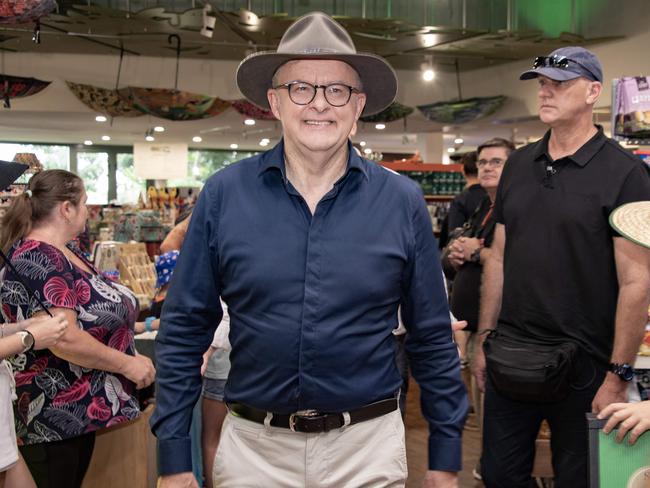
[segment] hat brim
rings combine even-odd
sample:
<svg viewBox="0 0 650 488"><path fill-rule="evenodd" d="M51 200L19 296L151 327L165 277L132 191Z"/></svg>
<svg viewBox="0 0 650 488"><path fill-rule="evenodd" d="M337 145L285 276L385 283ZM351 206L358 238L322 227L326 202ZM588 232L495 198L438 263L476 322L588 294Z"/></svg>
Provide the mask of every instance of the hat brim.
<svg viewBox="0 0 650 488"><path fill-rule="evenodd" d="M617 208L610 214L609 221L611 226L624 237L633 242L642 246L650 249L650 201L642 201L625 204Z"/></svg>
<svg viewBox="0 0 650 488"><path fill-rule="evenodd" d="M540 67L542 68L528 70L522 73L519 78L521 80L527 80L536 78L539 76L544 76L555 81L568 81L580 77L581 75L570 71L551 67Z"/></svg>
<svg viewBox="0 0 650 488"><path fill-rule="evenodd" d="M376 55L368 53L346 54L312 54L308 55L270 52L259 52L251 55L244 59L238 67L236 76L238 88L247 99L262 108L269 109L267 92L271 87L272 77L280 66L289 61L302 59L337 60L345 62L358 72L360 77L367 100L362 116L372 115L380 112L394 101L397 91L397 78L394 70L384 59Z"/></svg>
<svg viewBox="0 0 650 488"><path fill-rule="evenodd" d="M24 164L13 162L9 162L0 160L0 190L4 190L23 174L30 166Z"/></svg>

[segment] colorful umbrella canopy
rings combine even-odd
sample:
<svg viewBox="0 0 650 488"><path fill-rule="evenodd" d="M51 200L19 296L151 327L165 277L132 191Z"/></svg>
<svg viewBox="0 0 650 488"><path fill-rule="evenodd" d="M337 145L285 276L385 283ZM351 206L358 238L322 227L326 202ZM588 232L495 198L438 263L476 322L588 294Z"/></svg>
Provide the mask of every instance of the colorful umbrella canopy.
<svg viewBox="0 0 650 488"><path fill-rule="evenodd" d="M360 120L364 122L373 123L388 123L405 117L411 114L414 110L414 108L401 104L398 102L394 102L382 111L374 115L361 117Z"/></svg>
<svg viewBox="0 0 650 488"><path fill-rule="evenodd" d="M8 1L0 1L0 24L17 24L29 22L36 20L54 10L56 6L55 0L10 0Z"/></svg>
<svg viewBox="0 0 650 488"><path fill-rule="evenodd" d="M126 91L128 100L138 109L145 113L166 119L178 121L195 120L213 117L220 114L231 106L230 102L214 97L169 89L126 87Z"/></svg>
<svg viewBox="0 0 650 488"><path fill-rule="evenodd" d="M425 116L429 120L440 123L460 124L469 122L491 114L494 112L503 104L507 97L503 96L496 96L492 97L478 97L469 99L450 102L439 102L427 105L423 105L417 107Z"/></svg>
<svg viewBox="0 0 650 488"><path fill-rule="evenodd" d="M27 97L38 93L48 86L51 82L33 78L19 77L7 75L0 75L0 96L4 101L5 108L10 108L10 99Z"/></svg>
<svg viewBox="0 0 650 488"><path fill-rule="evenodd" d="M233 108L241 114L247 117L257 120L276 120L273 114L270 110L261 108L254 104L244 99L240 99L231 102Z"/></svg>
<svg viewBox="0 0 650 488"><path fill-rule="evenodd" d="M143 115L141 111L135 108L128 98L128 95L124 89L115 90L109 89L66 81L66 84L79 100L94 111L108 115L112 117L122 116L127 117L135 117Z"/></svg>

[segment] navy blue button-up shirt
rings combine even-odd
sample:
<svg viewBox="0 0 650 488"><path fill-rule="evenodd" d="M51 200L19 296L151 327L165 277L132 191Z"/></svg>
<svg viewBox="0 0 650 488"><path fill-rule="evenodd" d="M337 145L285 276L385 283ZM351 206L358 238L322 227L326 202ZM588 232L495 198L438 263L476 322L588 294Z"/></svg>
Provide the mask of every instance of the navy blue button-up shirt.
<svg viewBox="0 0 650 488"><path fill-rule="evenodd" d="M312 408L326 412L343 412L395 395L402 383L395 362L395 341L391 331L396 327L398 306L402 303L402 316L409 333L407 344L413 375L421 386L424 414L430 425L429 469L455 471L460 469L462 427L468 403L460 377L458 353L452 339L447 301L431 221L420 190L412 181L357 156L350 145L347 171L318 204L313 216L303 198L286 178L282 142L270 151L239 162L210 177L198 200L163 309L161 328L156 339L157 401L151 427L158 438L160 474L169 474L191 470L189 430L192 409L200 394L200 364L222 314L219 296L228 304L231 321L232 367L225 391L226 399L279 414Z"/></svg>

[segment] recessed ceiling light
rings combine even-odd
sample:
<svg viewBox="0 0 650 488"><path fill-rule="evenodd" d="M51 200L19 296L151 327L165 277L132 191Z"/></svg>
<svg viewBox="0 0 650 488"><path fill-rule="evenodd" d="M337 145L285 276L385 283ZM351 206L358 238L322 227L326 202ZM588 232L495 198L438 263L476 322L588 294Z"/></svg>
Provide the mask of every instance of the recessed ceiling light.
<svg viewBox="0 0 650 488"><path fill-rule="evenodd" d="M234 143L232 143L231 145L230 143L230 148L234 150L239 148L238 144Z"/></svg>
<svg viewBox="0 0 650 488"><path fill-rule="evenodd" d="M86 140L82 143L85 145L89 146L93 144L92 140Z"/></svg>
<svg viewBox="0 0 650 488"><path fill-rule="evenodd" d="M464 140L460 137L458 137L454 139L454 143L457 144L463 144Z"/></svg>
<svg viewBox="0 0 650 488"><path fill-rule="evenodd" d="M432 81L435 77L435 72L432 70L434 69L427 69L423 71L422 76L423 80L428 82Z"/></svg>
<svg viewBox="0 0 650 488"><path fill-rule="evenodd" d="M111 137L107 135L104 135L100 138L104 141L110 141L111 139Z"/></svg>
<svg viewBox="0 0 650 488"><path fill-rule="evenodd" d="M264 147L268 145L269 145L270 141L268 138L264 138L260 140L259 145Z"/></svg>
<svg viewBox="0 0 650 488"><path fill-rule="evenodd" d="M166 129L162 126L156 126L152 129L156 132L164 132L165 130Z"/></svg>
<svg viewBox="0 0 650 488"><path fill-rule="evenodd" d="M197 143L202 142L202 137L198 136L194 136L192 139L192 141Z"/></svg>
<svg viewBox="0 0 650 488"><path fill-rule="evenodd" d="M449 147L447 150L448 153L453 153L457 150L453 147Z"/></svg>
<svg viewBox="0 0 650 488"><path fill-rule="evenodd" d="M360 140L359 145L362 147L366 146L366 142L365 141L361 141Z"/></svg>
<svg viewBox="0 0 650 488"><path fill-rule="evenodd" d="M386 128L386 125L382 123L379 123L375 125L375 128L378 130L382 130Z"/></svg>
<svg viewBox="0 0 650 488"><path fill-rule="evenodd" d="M248 118L244 120L244 124L250 126L252 126L256 124L256 121L254 119Z"/></svg>
<svg viewBox="0 0 650 488"><path fill-rule="evenodd" d="M95 118L96 121L99 122L105 122L107 121L107 117L103 115L97 115Z"/></svg>
<svg viewBox="0 0 650 488"><path fill-rule="evenodd" d="M368 155L372 153L372 149L370 148L365 148L363 152L364 152L364 154Z"/></svg>
<svg viewBox="0 0 650 488"><path fill-rule="evenodd" d="M155 141L155 140L154 136L150 135L147 135L145 138L146 141L151 142Z"/></svg>

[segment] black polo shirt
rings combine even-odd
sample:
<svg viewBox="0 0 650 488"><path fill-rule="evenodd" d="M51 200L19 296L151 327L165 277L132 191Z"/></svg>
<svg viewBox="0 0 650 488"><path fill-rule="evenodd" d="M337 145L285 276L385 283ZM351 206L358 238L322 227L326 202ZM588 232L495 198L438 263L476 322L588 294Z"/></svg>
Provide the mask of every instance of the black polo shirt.
<svg viewBox="0 0 650 488"><path fill-rule="evenodd" d="M650 175L647 167L641 160L622 149L619 144L605 136L599 126L598 133L573 155L552 161L547 149L550 131L539 141L515 151L505 164L497 194L494 213L496 221L505 225L506 236L503 295L498 327L551 342L571 337L602 362L609 362L613 340L618 287L612 238L618 236L608 224L608 216L617 206L630 202L650 199Z"/></svg>

